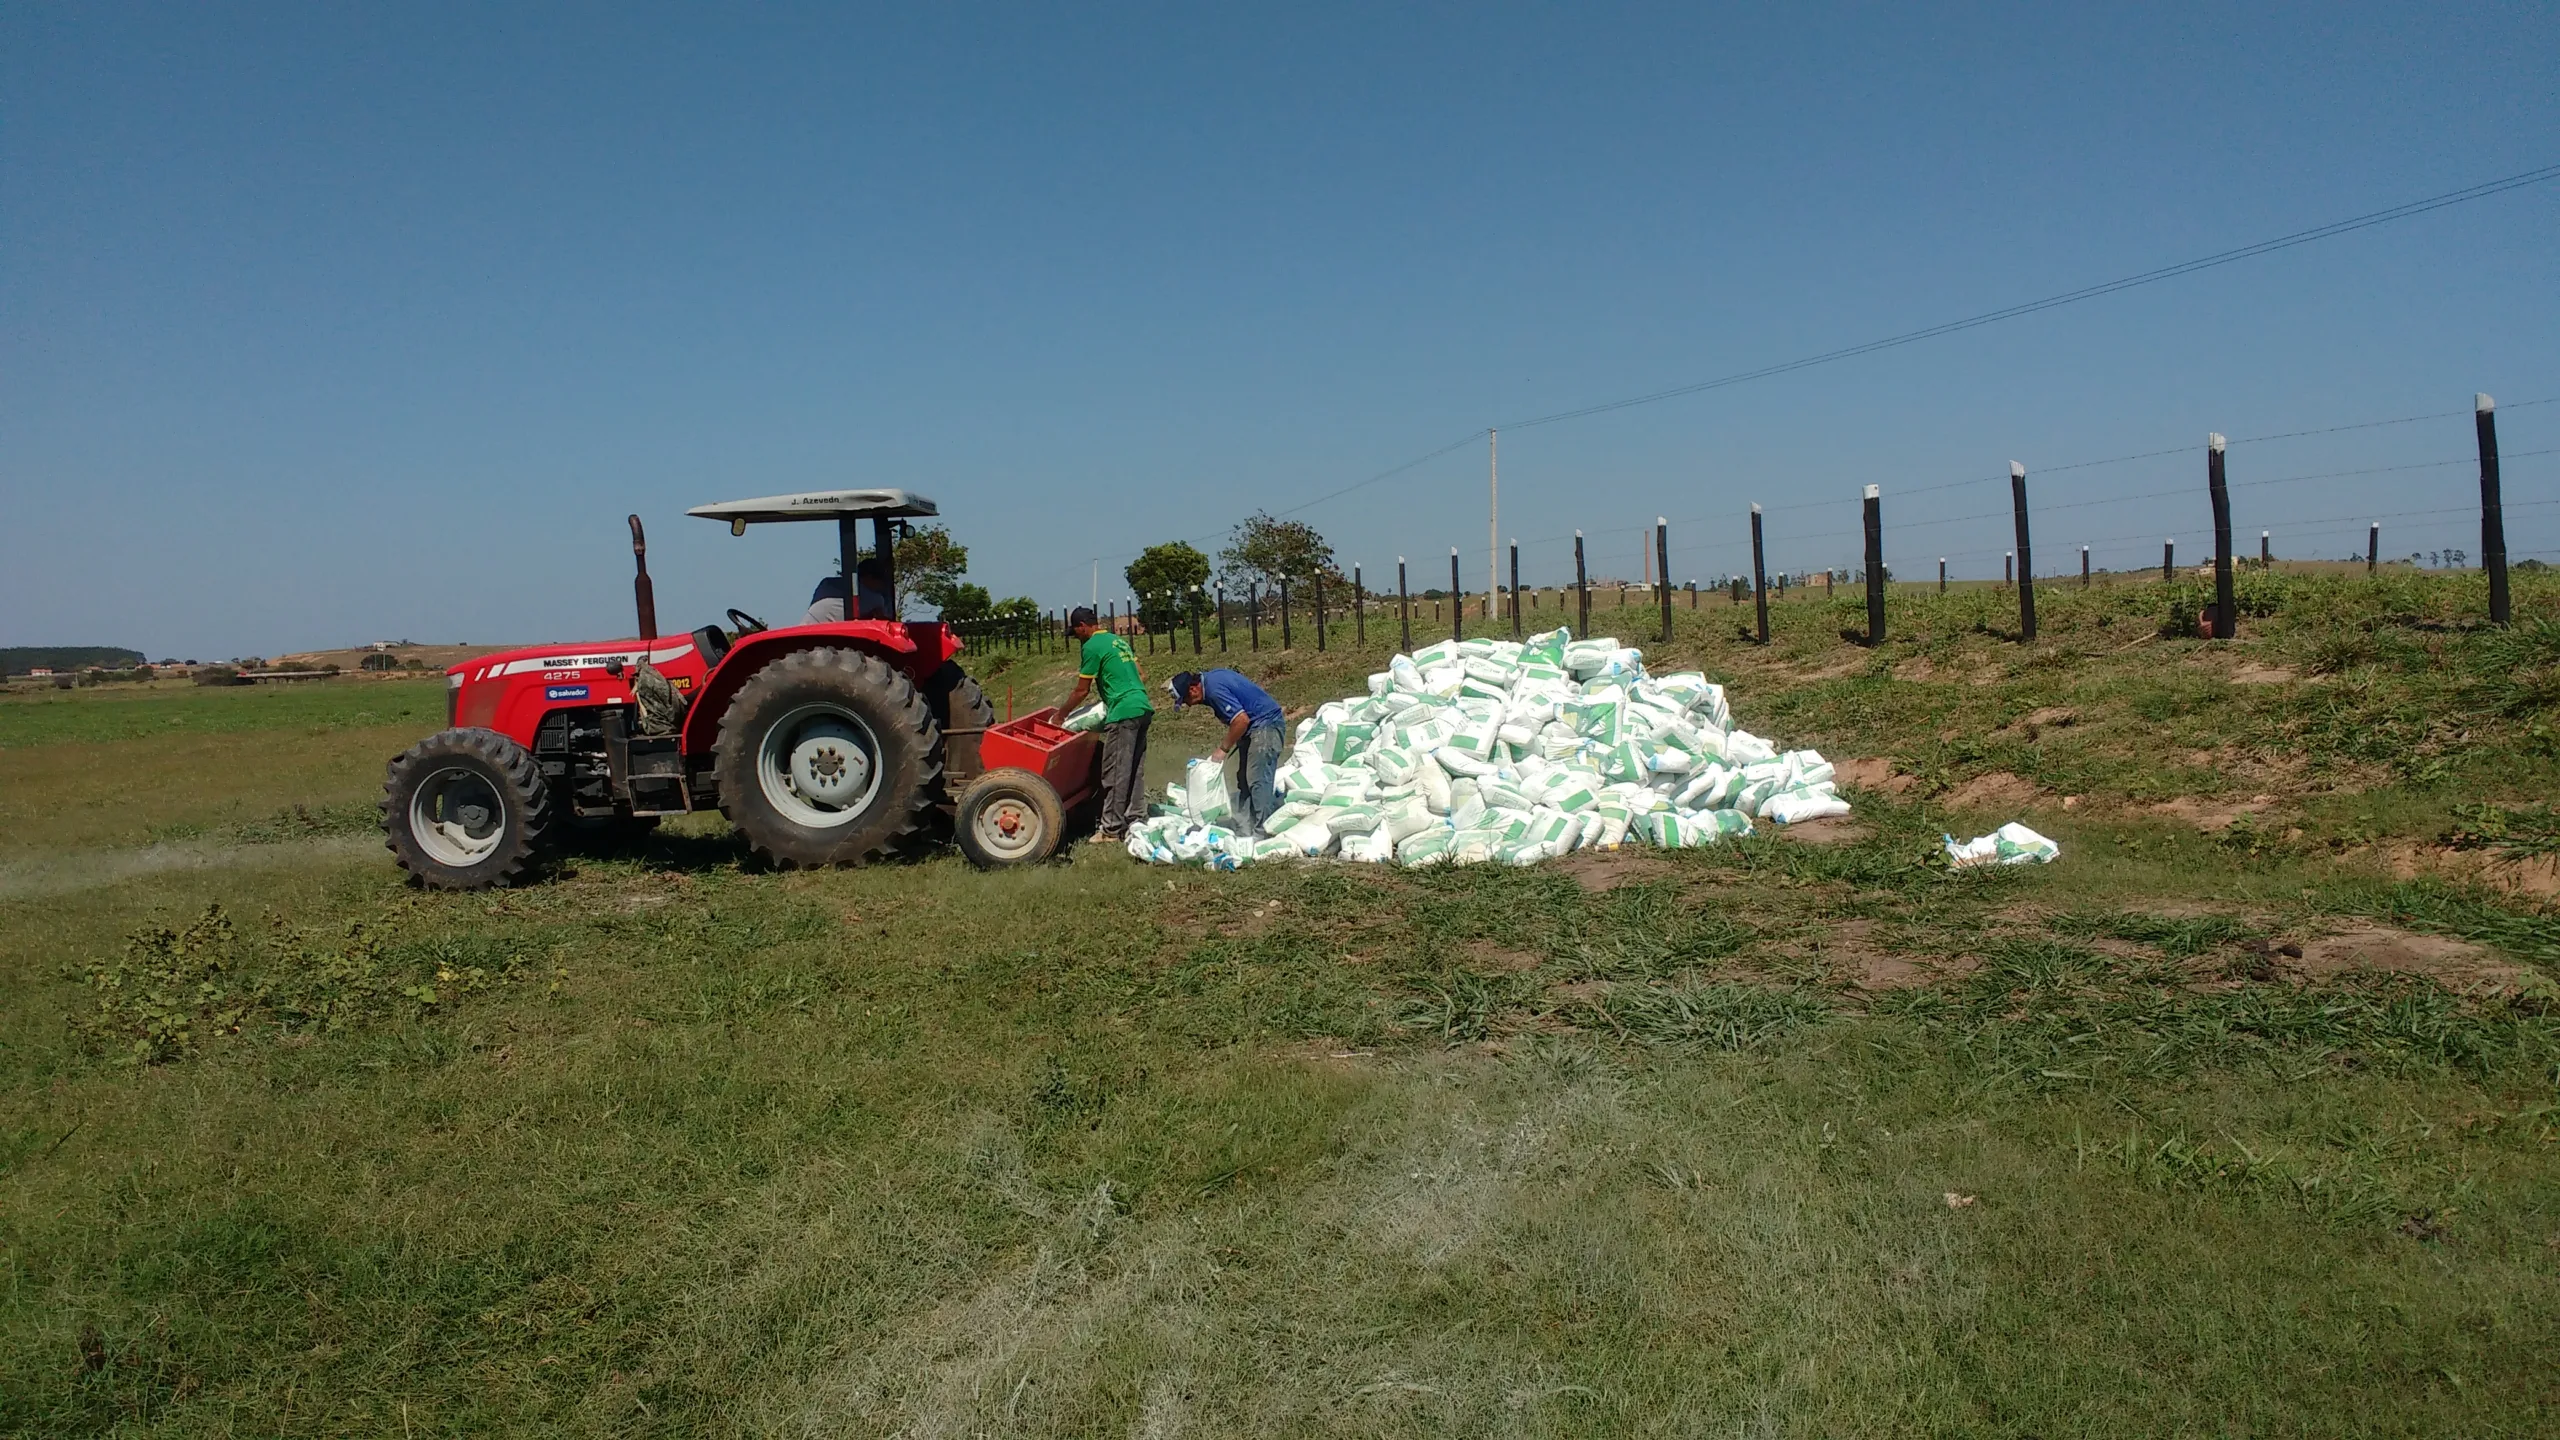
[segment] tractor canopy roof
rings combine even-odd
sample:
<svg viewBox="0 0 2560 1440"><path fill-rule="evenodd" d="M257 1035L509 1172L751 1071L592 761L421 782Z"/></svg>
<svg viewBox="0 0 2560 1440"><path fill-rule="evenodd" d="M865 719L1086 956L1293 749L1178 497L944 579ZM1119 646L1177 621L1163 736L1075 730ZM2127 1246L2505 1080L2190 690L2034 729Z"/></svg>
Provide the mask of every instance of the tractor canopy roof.
<svg viewBox="0 0 2560 1440"><path fill-rule="evenodd" d="M749 523L933 516L939 509L930 498L901 489L847 489L742 499L715 503L689 509L688 515L739 524Z"/></svg>

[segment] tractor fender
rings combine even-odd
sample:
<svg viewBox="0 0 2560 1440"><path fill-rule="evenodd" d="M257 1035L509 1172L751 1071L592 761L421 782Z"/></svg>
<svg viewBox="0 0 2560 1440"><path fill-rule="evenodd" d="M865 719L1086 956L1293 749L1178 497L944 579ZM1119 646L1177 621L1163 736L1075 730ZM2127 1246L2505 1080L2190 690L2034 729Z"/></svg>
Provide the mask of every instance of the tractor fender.
<svg viewBox="0 0 2560 1440"><path fill-rule="evenodd" d="M787 654L818 648L852 649L872 654L920 683L958 648L946 626L872 621L851 621L755 632L735 642L705 679L682 724L682 751L697 764L707 764L716 747L722 718L738 690L756 673Z"/></svg>

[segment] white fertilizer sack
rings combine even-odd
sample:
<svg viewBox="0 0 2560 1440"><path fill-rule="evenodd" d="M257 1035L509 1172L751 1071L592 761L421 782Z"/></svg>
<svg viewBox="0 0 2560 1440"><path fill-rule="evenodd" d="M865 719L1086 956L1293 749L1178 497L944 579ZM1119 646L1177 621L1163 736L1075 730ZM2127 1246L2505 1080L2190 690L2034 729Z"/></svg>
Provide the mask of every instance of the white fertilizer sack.
<svg viewBox="0 0 2560 1440"><path fill-rule="evenodd" d="M1609 849L1631 841L1667 848L1698 846L1753 832L1755 819L1782 826L1846 812L1831 762L1813 750L1789 750L1734 726L1725 691L1695 671L1651 677L1639 651L1608 638L1577 640L1562 628L1519 641L1443 641L1394 658L1358 695L1327 703L1302 723L1276 778L1283 802L1259 841L1234 834L1231 796L1222 767L1194 760L1155 818L1131 827L1126 849L1141 861L1225 869L1283 858L1330 856L1367 863L1529 865L1584 849ZM2015 824L1970 843L1946 842L1956 866L2050 860L2058 851L2051 841ZM1099 725L1098 704L1068 721L1072 729Z"/></svg>

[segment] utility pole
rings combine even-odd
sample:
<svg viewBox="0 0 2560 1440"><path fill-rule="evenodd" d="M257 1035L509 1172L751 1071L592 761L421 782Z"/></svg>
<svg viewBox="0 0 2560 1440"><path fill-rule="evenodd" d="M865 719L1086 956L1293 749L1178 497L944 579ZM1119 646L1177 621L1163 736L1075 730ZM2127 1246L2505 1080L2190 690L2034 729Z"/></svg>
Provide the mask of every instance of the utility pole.
<svg viewBox="0 0 2560 1440"><path fill-rule="evenodd" d="M1486 614L1489 621L1499 618L1498 587L1490 578L1499 574L1497 567L1498 501L1498 430L1488 428L1489 452L1488 593Z"/></svg>

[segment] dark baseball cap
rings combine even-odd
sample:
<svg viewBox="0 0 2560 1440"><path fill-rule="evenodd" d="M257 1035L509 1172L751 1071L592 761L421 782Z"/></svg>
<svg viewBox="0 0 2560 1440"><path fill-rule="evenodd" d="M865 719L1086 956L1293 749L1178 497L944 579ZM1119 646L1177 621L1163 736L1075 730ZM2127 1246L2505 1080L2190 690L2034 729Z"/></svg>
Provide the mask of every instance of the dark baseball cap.
<svg viewBox="0 0 2560 1440"><path fill-rule="evenodd" d="M1189 703L1189 693L1192 687L1201 683L1201 675L1197 672L1184 671L1174 675L1168 683L1176 708L1182 708Z"/></svg>
<svg viewBox="0 0 2560 1440"><path fill-rule="evenodd" d="M1069 628L1088 625L1096 625L1100 622L1096 610L1089 605L1072 608L1068 618Z"/></svg>

